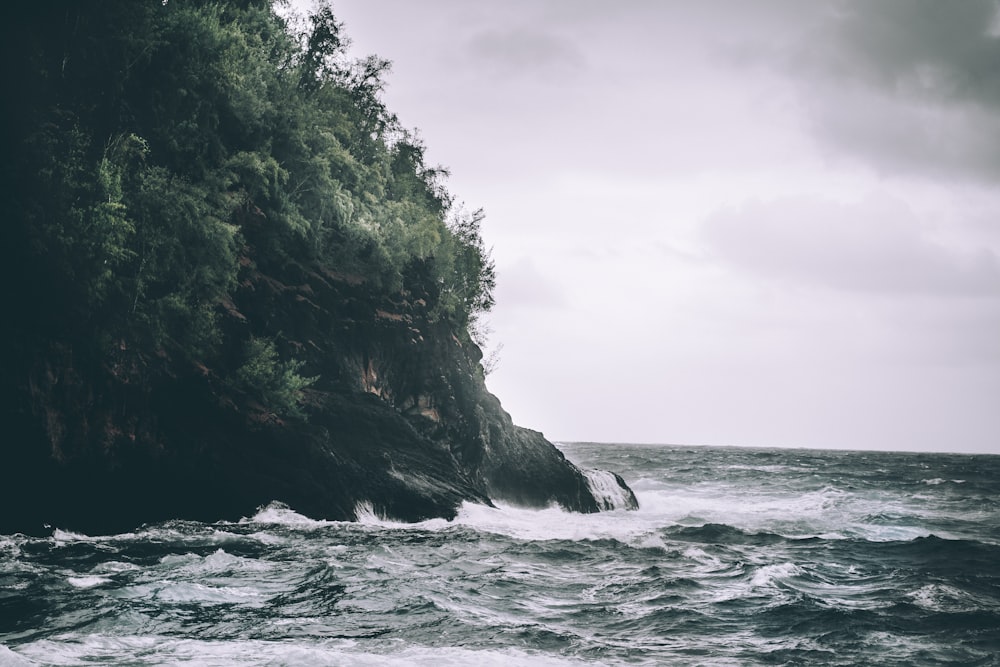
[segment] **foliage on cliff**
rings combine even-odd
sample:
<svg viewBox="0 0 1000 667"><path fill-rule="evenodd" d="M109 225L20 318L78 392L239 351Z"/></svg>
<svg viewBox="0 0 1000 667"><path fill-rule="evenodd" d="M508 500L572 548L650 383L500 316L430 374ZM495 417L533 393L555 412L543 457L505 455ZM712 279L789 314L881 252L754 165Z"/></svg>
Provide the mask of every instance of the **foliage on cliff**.
<svg viewBox="0 0 1000 667"><path fill-rule="evenodd" d="M281 342L280 323L255 320L241 328L221 327L220 320L246 271L271 272L291 264L318 267L364 280L376 294L408 294L427 303L434 316L464 336L478 313L492 306L493 266L479 233L482 212L465 213L443 186L444 169L426 165L422 142L387 109L380 97L389 63L374 56L353 61L346 54L348 41L328 5L320 5L310 16L291 20L270 0L199 1L195 0L41 0L10 5L3 10L4 100L2 278L6 291L6 363L14 364L28 350L57 344L88 351L92 365L128 375L157 358L192 367L210 367L227 382L272 403L274 411L295 414L295 396L310 380Z"/></svg>

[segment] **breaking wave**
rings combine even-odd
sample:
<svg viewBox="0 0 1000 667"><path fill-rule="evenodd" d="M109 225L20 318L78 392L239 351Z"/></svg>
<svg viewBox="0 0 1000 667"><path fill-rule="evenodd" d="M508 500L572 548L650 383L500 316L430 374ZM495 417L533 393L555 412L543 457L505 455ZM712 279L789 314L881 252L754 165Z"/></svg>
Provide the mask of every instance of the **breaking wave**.
<svg viewBox="0 0 1000 667"><path fill-rule="evenodd" d="M640 509L628 512L611 473L587 473L592 487L613 510L592 515L465 503L455 519L405 524L380 516L370 504L359 504L354 522L313 520L275 502L236 522L171 521L116 535L92 536L57 527L49 537L0 536L0 665L386 665L989 664L1000 651L1000 503L998 458L788 452L768 450L571 445L564 450L579 465L620 470L638 495Z"/></svg>

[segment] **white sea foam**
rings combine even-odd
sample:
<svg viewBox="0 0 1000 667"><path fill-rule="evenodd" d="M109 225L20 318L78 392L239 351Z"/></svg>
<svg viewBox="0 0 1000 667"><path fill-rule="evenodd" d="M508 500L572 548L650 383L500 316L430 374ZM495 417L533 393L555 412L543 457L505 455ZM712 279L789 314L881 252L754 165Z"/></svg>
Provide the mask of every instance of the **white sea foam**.
<svg viewBox="0 0 1000 667"><path fill-rule="evenodd" d="M110 574L133 571L140 571L142 568L138 565L132 563L117 561L108 561L96 565L92 571L92 573L103 574Z"/></svg>
<svg viewBox="0 0 1000 667"><path fill-rule="evenodd" d="M628 509L630 503L630 499L626 491L621 486L613 473L598 469L582 469L588 484L589 489L602 510Z"/></svg>
<svg viewBox="0 0 1000 667"><path fill-rule="evenodd" d="M709 482L697 485L669 486L660 481L639 479L632 485L641 506L637 511L612 510L589 515L566 512L555 506L544 509L528 509L500 503L494 508L467 502L462 505L455 520L434 519L415 523L401 522L379 514L370 502L359 502L355 509L357 522L313 520L276 501L260 509L253 517L241 519L241 523L273 524L300 530L308 530L345 524L378 529L439 531L458 525L517 538L533 540L558 539L615 539L634 546L654 548L665 546L656 534L660 528L676 526L699 526L709 523L725 524L750 533L770 532L793 538L820 536L826 539L859 537L875 541L909 540L929 534L925 529L912 526L870 522L865 519L873 509L884 511L894 509L880 498L866 499L843 489L828 486L804 493L751 493L734 496L732 487ZM624 492L611 474L603 471L592 471L591 483L597 495L610 497L608 505L624 506ZM255 536L263 542L271 543L282 538L262 533Z"/></svg>
<svg viewBox="0 0 1000 667"><path fill-rule="evenodd" d="M180 521L171 521L160 525L145 526L132 532L93 536L58 528L54 528L52 538L54 545L59 547L82 543L98 545L105 550L114 550L118 544L140 541L167 542L182 544L193 543L201 545L217 543L223 544L240 538L229 531L218 529L205 530L205 524Z"/></svg>
<svg viewBox="0 0 1000 667"><path fill-rule="evenodd" d="M0 667L31 667L41 664L28 659L11 650L4 645L0 643Z"/></svg>
<svg viewBox="0 0 1000 667"><path fill-rule="evenodd" d="M239 604L257 606L265 604L269 597L256 586L233 586L211 585L189 581L157 581L132 586L116 593L116 597L173 603L197 603L201 605L226 604Z"/></svg>
<svg viewBox="0 0 1000 667"><path fill-rule="evenodd" d="M861 643L861 650L866 654L878 653L881 664L960 664L947 656L951 649L942 650L942 645L933 639L926 637L920 637L908 632L897 634L886 631L873 631L868 634ZM961 664L977 664L990 665L995 664L995 655L981 654L978 660L963 661ZM976 655L975 651L970 651L970 657Z"/></svg>
<svg viewBox="0 0 1000 667"><path fill-rule="evenodd" d="M751 579L750 584L755 587L764 587L773 586L779 581L802 574L802 569L796 564L789 562L773 564L764 566L755 571Z"/></svg>
<svg viewBox="0 0 1000 667"><path fill-rule="evenodd" d="M907 540L930 535L920 521L912 520L913 508L908 505L909 500L892 499L874 495L870 497L832 486L827 486L803 493L771 492L750 490L740 493L732 485L709 482L691 485L671 485L650 480L644 484L640 481L633 485L640 505L635 517L659 526L684 526L695 527L707 524L727 525L749 533L773 533L792 538L820 537L826 539L860 538L873 541ZM899 523L883 520L890 515L899 515ZM879 515L884 519L874 523L871 518Z"/></svg>
<svg viewBox="0 0 1000 667"><path fill-rule="evenodd" d="M908 594L916 605L932 611L951 613L958 613L975 609L977 605L970 595L954 587L941 584L928 584Z"/></svg>
<svg viewBox="0 0 1000 667"><path fill-rule="evenodd" d="M567 512L557 507L542 509L528 509L515 506L499 504L494 508L472 503L463 503L453 524L467 526L477 530L525 540L542 540L561 539L578 541L588 540L613 539L632 544L656 531L654 527L636 512L622 510L589 514Z"/></svg>
<svg viewBox="0 0 1000 667"><path fill-rule="evenodd" d="M86 575L84 576L73 576L67 577L67 582L72 586L83 589L96 587L104 584L111 583L111 578L93 575Z"/></svg>
<svg viewBox="0 0 1000 667"><path fill-rule="evenodd" d="M274 667L300 665L314 665L318 667L338 666L348 664L363 667L404 667L408 666L459 667L474 665L485 667L531 666L550 667L564 667L581 664L579 660L569 660L537 652L512 648L479 650L453 647L398 646L387 642L382 650L361 650L357 642L346 640L283 642L252 640L240 642L148 637L69 634L23 645L19 649L24 657L0 647L0 665L8 667L3 660L11 654L11 667L24 667L37 664L56 665L99 664L109 662L120 664L121 655L142 655L142 664L190 664L202 667L218 667L234 665L266 665Z"/></svg>
<svg viewBox="0 0 1000 667"><path fill-rule="evenodd" d="M280 525L302 529L318 528L335 524L336 522L312 519L296 512L283 503L275 501L263 507L259 508L256 514L251 517L244 517L239 520L239 524L252 524L256 523Z"/></svg>
<svg viewBox="0 0 1000 667"><path fill-rule="evenodd" d="M690 604L716 604L733 600L753 598L767 598L778 599L789 594L782 591L780 584L803 573L802 567L790 562L774 563L765 565L752 569L738 562L727 563L717 572L702 572L709 577L701 580L706 583L712 582L695 593L688 594L687 598ZM753 573L747 577L748 570Z"/></svg>
<svg viewBox="0 0 1000 667"><path fill-rule="evenodd" d="M93 537L83 534L57 528L54 528L52 538L57 546L61 546L65 544L77 542L95 542L100 541L101 537Z"/></svg>
<svg viewBox="0 0 1000 667"><path fill-rule="evenodd" d="M593 514L570 513L556 507L538 510L500 504L495 508L469 503L463 504L454 523L519 539L538 540L557 539L580 540L614 539L638 547L666 547L658 532L664 528L683 526L697 527L710 523L729 525L749 533L772 532L791 537L809 537L820 535L830 538L845 537L839 530L855 508L845 507L847 493L829 487L799 496L754 496L742 497L719 493L715 488L653 488L636 485L634 489L639 501L639 509L634 511L618 510Z"/></svg>
<svg viewBox="0 0 1000 667"><path fill-rule="evenodd" d="M944 468L905 477L902 485L856 483L840 470L798 477L797 485L785 483L779 475L714 478L721 466L661 466L634 477L641 510L580 515L560 510L463 504L456 519L404 524L379 516L371 505L360 507L359 522L316 522L279 505L267 506L240 526L177 521L138 529L131 544L121 536L96 538L64 531L42 540L27 539L22 559L0 538L0 560L7 559L3 591L26 598L37 591L14 593L16 587L53 579L63 585L46 586L56 612L34 636L19 635L16 652L0 650L0 666L113 664L278 665L449 665L680 664L730 665L787 662L988 663L990 658L976 648L978 622L922 644L877 630L904 618L911 635L933 635L937 613L987 612L997 606L989 586L969 587L962 545L930 543L927 547L956 554L955 572L911 583L912 558L919 545L874 549L865 539L907 539L914 534L945 535L953 512L957 530L974 535L981 515L981 533L996 528L996 507L959 502L949 490L961 471ZM845 638L823 633L841 610L885 609L878 614L852 614L853 631ZM96 603L94 621L83 623L77 605L61 603L82 596ZM793 543L771 535L851 537L837 546L814 540ZM68 576L84 585L98 581L90 591L75 590ZM943 485L911 483L938 474ZM609 460L595 459L590 465L614 469ZM898 616L899 596L912 603ZM56 539L72 550L52 549Z"/></svg>
<svg viewBox="0 0 1000 667"><path fill-rule="evenodd" d="M427 530L434 531L444 529L453 524L446 519L436 518L418 522L409 522L399 521L376 512L371 502L363 501L356 504L355 513L357 523L363 526L387 529L416 530Z"/></svg>
<svg viewBox="0 0 1000 667"><path fill-rule="evenodd" d="M370 525L377 525L381 526L389 523L384 516L378 514L375 510L373 504L369 501L365 500L357 503L354 511L356 519L359 523Z"/></svg>
<svg viewBox="0 0 1000 667"><path fill-rule="evenodd" d="M757 533L778 521L787 523L792 520L807 528L811 525L822 526L842 510L849 499L845 491L830 487L804 493L778 494L746 493L734 496L732 487L703 484L692 487L683 486L652 489L639 493L640 513L647 509L670 523L695 526L710 523L724 524Z"/></svg>
<svg viewBox="0 0 1000 667"><path fill-rule="evenodd" d="M216 575L236 576L242 573L256 573L269 571L275 568L275 564L265 560L244 557L231 554L220 548L204 557L194 553L178 554L169 554L160 558L160 565L172 572L174 576L179 576L197 578Z"/></svg>
<svg viewBox="0 0 1000 667"><path fill-rule="evenodd" d="M0 535L0 554L5 552L8 554L15 557L21 554L20 545L27 539L22 535L19 534L15 535Z"/></svg>
<svg viewBox="0 0 1000 667"><path fill-rule="evenodd" d="M721 560L714 556L709 554L699 547L689 547L683 551L682 555L686 558L694 561L710 571L716 570L724 566Z"/></svg>
<svg viewBox="0 0 1000 667"><path fill-rule="evenodd" d="M854 534L858 535L869 541L874 542L908 541L923 537L927 537L932 534L928 529L915 526L882 525L874 526L862 523L857 523L852 526Z"/></svg>

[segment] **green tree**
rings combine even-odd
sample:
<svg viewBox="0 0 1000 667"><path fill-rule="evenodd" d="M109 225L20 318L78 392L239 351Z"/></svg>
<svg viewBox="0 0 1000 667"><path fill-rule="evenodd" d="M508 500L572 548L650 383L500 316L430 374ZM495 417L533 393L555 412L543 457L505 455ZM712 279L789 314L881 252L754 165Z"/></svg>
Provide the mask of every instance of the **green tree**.
<svg viewBox="0 0 1000 667"><path fill-rule="evenodd" d="M108 0L98 3L44 0L3 18L4 50L12 94L3 99L10 122L4 133L5 208L11 219L2 227L5 285L19 285L10 299L12 332L28 343L41 336L97 355L124 347L140 356L212 367L225 379L256 372L276 404L291 409L298 367L284 366L263 341L278 326L252 320L245 329L224 329L219 314L235 293L246 265L277 274L292 266L328 268L360 274L378 299L405 290L426 300L436 315L461 334L492 306L495 269L481 236L482 211L464 212L445 187L446 169L426 164L424 144L385 106L382 94L391 63L374 55L354 60L347 53L348 40L328 3L301 20L283 18L270 0ZM246 344L259 365L234 360Z"/></svg>
<svg viewBox="0 0 1000 667"><path fill-rule="evenodd" d="M304 416L300 403L303 390L317 381L319 376L305 377L298 373L304 363L296 360L281 360L271 339L251 336L245 346L245 362L241 365L236 374L240 387L260 400L265 407L279 415L300 417Z"/></svg>

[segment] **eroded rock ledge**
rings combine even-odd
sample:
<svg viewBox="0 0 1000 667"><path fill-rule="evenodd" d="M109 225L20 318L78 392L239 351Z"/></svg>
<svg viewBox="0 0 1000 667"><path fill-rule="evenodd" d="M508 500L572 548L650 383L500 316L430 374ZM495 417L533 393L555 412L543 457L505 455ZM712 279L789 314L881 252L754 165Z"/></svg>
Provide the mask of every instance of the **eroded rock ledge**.
<svg viewBox="0 0 1000 667"><path fill-rule="evenodd" d="M369 505L378 514L408 521L454 516L463 501L490 503L492 499L536 508L557 504L571 511L595 512L617 503L636 507L635 497L619 476L617 502L601 492L540 433L516 426L483 382L479 347L456 336L445 321L434 321L423 298L405 292L380 298L357 277L294 265L284 267L280 275L265 275L249 265L232 300L218 306L227 326L234 334L251 323L281 322L278 343L320 379L304 393L305 419L279 417L240 390L225 385L213 369L202 365L189 369L163 351L156 355L131 354L123 342L120 364L87 369L81 351L57 344L29 359L6 401L11 437L0 455L6 474L0 531L39 532L45 524L92 532L126 531L142 523L178 518L213 521L251 515L257 507L278 500L313 518L354 520L358 505Z"/></svg>

